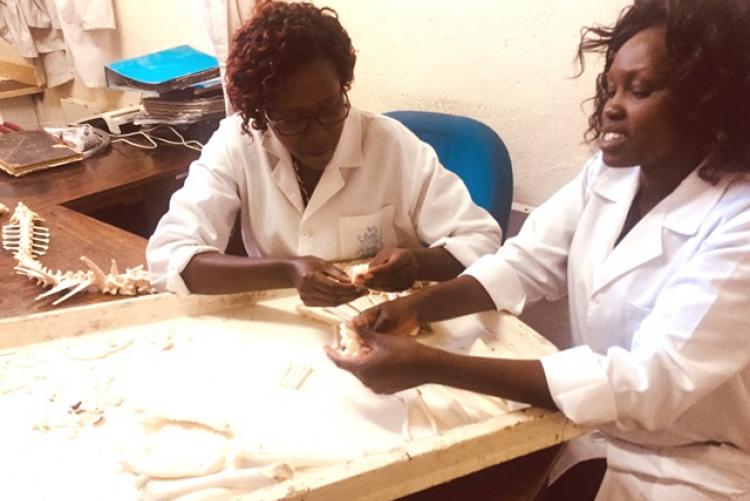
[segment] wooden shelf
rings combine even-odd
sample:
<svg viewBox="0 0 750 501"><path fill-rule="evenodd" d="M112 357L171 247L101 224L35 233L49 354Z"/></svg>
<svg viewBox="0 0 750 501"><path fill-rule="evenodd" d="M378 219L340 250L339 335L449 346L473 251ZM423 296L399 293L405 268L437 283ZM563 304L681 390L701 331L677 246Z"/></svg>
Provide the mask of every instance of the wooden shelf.
<svg viewBox="0 0 750 501"><path fill-rule="evenodd" d="M23 83L12 80L0 80L0 99L12 98L27 95L42 93L44 89L40 87L28 85Z"/></svg>

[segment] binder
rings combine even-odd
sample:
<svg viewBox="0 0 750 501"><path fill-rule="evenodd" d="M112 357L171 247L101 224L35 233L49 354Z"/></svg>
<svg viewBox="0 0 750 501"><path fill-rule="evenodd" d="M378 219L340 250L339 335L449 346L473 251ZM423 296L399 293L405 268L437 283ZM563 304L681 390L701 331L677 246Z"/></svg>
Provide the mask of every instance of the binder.
<svg viewBox="0 0 750 501"><path fill-rule="evenodd" d="M218 61L215 57L195 49L186 44L141 56L114 62L105 66L105 78L108 87L128 91L143 91L149 93L162 93L178 89L182 89L203 81L219 76L219 68Z"/></svg>

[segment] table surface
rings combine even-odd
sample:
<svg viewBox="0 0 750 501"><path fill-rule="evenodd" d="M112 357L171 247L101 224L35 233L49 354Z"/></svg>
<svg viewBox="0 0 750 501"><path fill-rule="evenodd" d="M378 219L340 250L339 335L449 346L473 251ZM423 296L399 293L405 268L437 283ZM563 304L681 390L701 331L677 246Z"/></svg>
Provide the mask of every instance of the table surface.
<svg viewBox="0 0 750 501"><path fill-rule="evenodd" d="M12 211L18 202L22 202L42 217L51 234L49 251L39 261L53 270L77 270L86 268L79 259L84 255L104 269L108 271L111 259L115 259L121 271L126 268L145 264L145 250L147 241L141 237L99 221L66 207L103 204L125 190L137 189L141 185L184 173L198 153L184 148L164 146L152 151L143 150L122 144L114 144L105 154L74 164L37 172L16 179L0 171L0 201ZM59 295L38 301L33 299L44 290L32 281L13 272L15 261L10 253L0 250L0 319L66 307L110 301L117 297L83 292L56 306L51 304ZM0 217L0 224L7 224L10 215Z"/></svg>
<svg viewBox="0 0 750 501"><path fill-rule="evenodd" d="M0 171L0 201L12 210L19 201L36 210L55 205L67 205L89 202L93 199L107 198L121 190L133 187L163 178L177 175L185 172L190 162L197 157L197 152L180 147L160 146L155 150L144 150L118 143L111 146L107 152L77 163L36 172L17 178L12 177Z"/></svg>

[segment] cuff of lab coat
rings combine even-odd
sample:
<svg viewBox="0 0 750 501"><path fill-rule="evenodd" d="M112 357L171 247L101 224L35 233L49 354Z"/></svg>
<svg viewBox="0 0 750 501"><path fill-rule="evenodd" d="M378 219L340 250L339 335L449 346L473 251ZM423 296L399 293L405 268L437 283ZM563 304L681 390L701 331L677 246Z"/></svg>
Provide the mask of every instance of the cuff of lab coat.
<svg viewBox="0 0 750 501"><path fill-rule="evenodd" d="M614 397L602 364L604 358L596 354L587 346L580 346L543 357L541 361L552 398L562 413L575 424L593 426L615 421L617 416Z"/></svg>
<svg viewBox="0 0 750 501"><path fill-rule="evenodd" d="M443 247L457 260L465 267L467 267L477 260L478 256L476 250L472 248L472 246L456 238L444 237L439 239L430 245L430 248L437 247Z"/></svg>
<svg viewBox="0 0 750 501"><path fill-rule="evenodd" d="M220 252L217 248L209 246L186 246L177 248L170 257L168 267L166 281L167 289L180 295L184 295L191 294L182 278L181 273L193 257L197 254L208 252Z"/></svg>
<svg viewBox="0 0 750 501"><path fill-rule="evenodd" d="M505 260L494 254L490 254L481 257L462 273L474 277L483 286L498 310L505 310L515 315L521 314L526 300L526 295L515 271Z"/></svg>

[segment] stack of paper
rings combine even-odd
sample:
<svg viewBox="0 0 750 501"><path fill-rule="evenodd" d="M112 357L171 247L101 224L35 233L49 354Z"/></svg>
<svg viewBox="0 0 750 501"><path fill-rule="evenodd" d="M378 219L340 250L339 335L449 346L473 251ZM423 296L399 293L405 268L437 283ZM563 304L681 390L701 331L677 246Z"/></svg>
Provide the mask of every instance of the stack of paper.
<svg viewBox="0 0 750 501"><path fill-rule="evenodd" d="M224 98L219 77L219 67L216 58L186 45L182 45L142 56L113 63L107 66L105 70L108 87L115 89L142 92L144 112L135 119L135 124L188 124L207 119L222 117L225 112Z"/></svg>

